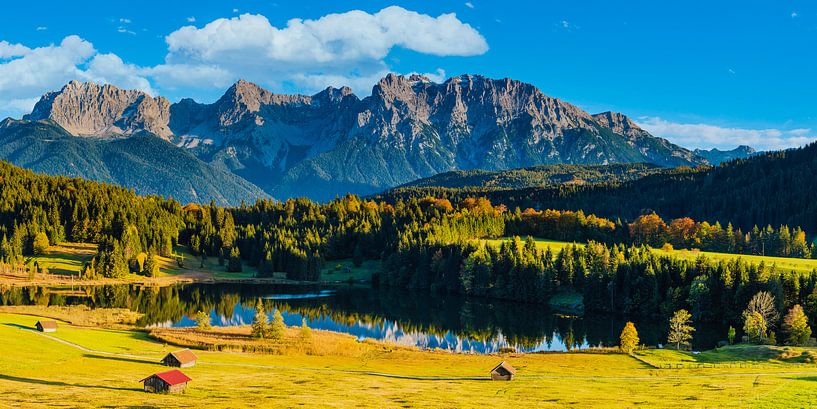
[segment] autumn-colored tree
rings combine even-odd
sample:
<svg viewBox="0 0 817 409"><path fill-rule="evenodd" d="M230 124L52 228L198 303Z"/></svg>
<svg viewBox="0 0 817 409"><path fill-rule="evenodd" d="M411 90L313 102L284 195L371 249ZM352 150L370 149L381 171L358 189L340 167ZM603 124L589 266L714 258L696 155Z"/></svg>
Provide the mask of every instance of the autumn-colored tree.
<svg viewBox="0 0 817 409"><path fill-rule="evenodd" d="M808 320L801 306L798 303L791 308L784 318L782 328L786 336L786 344L790 345L801 346L807 343L811 335L812 331L808 324Z"/></svg>
<svg viewBox="0 0 817 409"><path fill-rule="evenodd" d="M755 311L756 312L746 313L744 315L744 332L745 332L747 341L757 343L762 343L765 341L767 332L767 325L766 321L760 313Z"/></svg>
<svg viewBox="0 0 817 409"><path fill-rule="evenodd" d="M627 322L620 335L620 349L625 352L629 354L638 346L640 341L635 325L631 322Z"/></svg>
<svg viewBox="0 0 817 409"><path fill-rule="evenodd" d="M694 233L695 227L695 221L690 218L686 217L672 220L668 229L669 241L676 247L681 248L685 247Z"/></svg>
<svg viewBox="0 0 817 409"><path fill-rule="evenodd" d="M645 215L640 215L635 221L629 225L631 236L635 244L644 244L658 248L662 246L666 239L668 227L662 219L656 213Z"/></svg>
<svg viewBox="0 0 817 409"><path fill-rule="evenodd" d="M670 319L669 328L668 343L676 344L676 349L680 350L682 345L686 347L690 345L690 342L693 338L692 334L695 330L695 328L691 326L691 314L685 310L682 309L675 312L672 318Z"/></svg>
<svg viewBox="0 0 817 409"><path fill-rule="evenodd" d="M762 316L767 327L774 328L779 318L779 314L776 307L775 297L769 291L761 291L756 294L750 301L744 314L744 319L747 313L750 314L756 312Z"/></svg>

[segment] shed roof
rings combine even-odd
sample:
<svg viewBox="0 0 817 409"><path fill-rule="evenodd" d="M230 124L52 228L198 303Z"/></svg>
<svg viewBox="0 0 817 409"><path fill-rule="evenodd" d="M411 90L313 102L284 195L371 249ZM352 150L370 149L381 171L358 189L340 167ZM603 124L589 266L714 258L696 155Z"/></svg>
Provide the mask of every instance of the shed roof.
<svg viewBox="0 0 817 409"><path fill-rule="evenodd" d="M175 351L168 354L174 357L182 364L193 362L197 360L197 356L193 352L188 349L182 349L184 350Z"/></svg>
<svg viewBox="0 0 817 409"><path fill-rule="evenodd" d="M155 374L141 380L140 382L144 382L144 381L153 377L157 377L161 379L169 385L173 386L193 380L179 370L173 370L164 372Z"/></svg>
<svg viewBox="0 0 817 409"><path fill-rule="evenodd" d="M56 321L48 320L42 320L37 322L42 328L47 329L56 329L57 327L57 323Z"/></svg>
<svg viewBox="0 0 817 409"><path fill-rule="evenodd" d="M516 374L516 370L509 364L505 361L503 361L495 367L493 368L491 372L497 371L500 367L512 374Z"/></svg>

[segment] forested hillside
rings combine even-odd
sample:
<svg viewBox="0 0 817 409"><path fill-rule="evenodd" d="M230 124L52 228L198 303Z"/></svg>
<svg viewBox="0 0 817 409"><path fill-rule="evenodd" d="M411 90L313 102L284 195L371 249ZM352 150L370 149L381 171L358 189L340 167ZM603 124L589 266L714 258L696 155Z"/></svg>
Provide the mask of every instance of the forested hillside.
<svg viewBox="0 0 817 409"><path fill-rule="evenodd" d="M431 187L478 189L516 189L532 187L544 187L565 184L582 184L619 183L640 178L644 176L661 172L666 169L656 165L645 163L636 164L590 165L572 165L568 164L544 165L526 168L501 171L474 170L445 172L434 176L417 180L403 185L397 188Z"/></svg>
<svg viewBox="0 0 817 409"><path fill-rule="evenodd" d="M477 194L483 194L494 202L504 204L510 208L559 209L581 210L603 216L631 221L640 215L655 212L664 218L690 217L697 220L719 221L723 226L729 223L746 231L756 227L787 225L800 227L810 234L817 232L817 160L817 143L802 148L761 154L750 158L732 161L713 168L704 167L696 168L681 167L661 172L628 182L585 185L568 184L555 187L494 190L466 190L435 188L403 188L388 192L378 197L392 202L400 198L432 196L456 200Z"/></svg>
<svg viewBox="0 0 817 409"><path fill-rule="evenodd" d="M19 166L48 174L78 177L125 186L134 190L139 194L173 196L183 202L208 202L212 200L221 205L238 205L243 201L269 197L262 190L240 177L227 171L216 168L200 160L187 151L146 132L138 132L126 138L111 140L75 137L54 123L19 121L8 119L0 123L0 157Z"/></svg>
<svg viewBox="0 0 817 409"><path fill-rule="evenodd" d="M693 261L660 256L643 246L696 248L727 252L809 258L815 252L804 231L796 226L745 230L686 218L668 220L651 213L626 222L573 211L512 210L481 197L466 197L458 201L429 197L396 201L392 204L347 196L322 205L303 198L281 202L265 200L235 208L191 204L183 207L177 202L156 197L141 197L125 189L79 179L40 175L0 162L0 257L4 263L18 264L47 246L64 240L100 243L98 255L83 268L83 278L119 277L129 272L147 275L155 274L155 254L173 256L175 245L185 245L198 257L216 257L226 271L239 272L245 263L256 267L261 277L284 271L289 279L318 280L323 263L349 258L358 265L367 259L382 261L382 271L373 278L376 285L498 298L544 304L556 293L582 293L586 308L660 316L684 307L693 312L695 319L734 322L749 298L759 291L767 291L774 295L780 310L799 304L806 306L812 317L817 310L817 272L803 273L777 270L774 266L748 263L740 260L714 262L703 258ZM569 246L557 252L539 250L531 241L511 240L498 247L483 245L479 239L523 235L588 243L585 247Z"/></svg>

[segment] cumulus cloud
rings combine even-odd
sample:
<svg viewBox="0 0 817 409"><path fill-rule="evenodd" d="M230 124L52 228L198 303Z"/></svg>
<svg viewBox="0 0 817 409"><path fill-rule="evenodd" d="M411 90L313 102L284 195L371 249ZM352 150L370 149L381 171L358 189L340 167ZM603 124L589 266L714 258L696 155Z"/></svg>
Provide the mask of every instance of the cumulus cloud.
<svg viewBox="0 0 817 409"><path fill-rule="evenodd" d="M414 12L398 7L388 7L374 14L358 11L327 15L316 20L291 19L283 28L274 27L265 16L248 14L228 19L224 18L213 21L200 28L189 26L183 27L167 36L168 54L166 59L169 64L212 65L239 76L269 85L290 81L303 85L315 83L323 79L344 80L350 82L365 82L388 71L384 59L394 47L399 47L425 54L440 56L469 56L482 54L488 50L487 42L477 30L462 22L453 14L445 14L435 17Z"/></svg>
<svg viewBox="0 0 817 409"><path fill-rule="evenodd" d="M809 129L791 129L787 130L770 128L766 129L754 129L726 127L700 123L694 124L677 123L668 121L658 117L642 117L637 120L637 124L654 135L665 138L679 145L689 148L708 148L731 149L740 145L747 145L759 150L776 150L802 146L817 140L817 133Z"/></svg>
<svg viewBox="0 0 817 409"><path fill-rule="evenodd" d="M186 21L191 23L196 22L196 18L193 16L191 16L186 18Z"/></svg>
<svg viewBox="0 0 817 409"><path fill-rule="evenodd" d="M79 80L101 83L114 84L121 88L141 90L152 95L156 95L148 79L145 75L145 70L135 65L126 63L118 55L110 54L97 54L88 63L85 70L79 72Z"/></svg>
<svg viewBox="0 0 817 409"><path fill-rule="evenodd" d="M45 92L60 88L69 81L74 79L109 83L119 86L152 91L146 78L140 77L137 67L125 63L114 54L99 54L91 43L73 34L64 38L60 43L32 49L21 45L11 45L6 42L0 42L0 52L4 56L0 65L0 116L10 115L19 116L30 111L39 96Z"/></svg>
<svg viewBox="0 0 817 409"><path fill-rule="evenodd" d="M6 41L0 41L0 60L10 59L11 58L23 56L29 53L31 50L27 47L21 44L12 44Z"/></svg>

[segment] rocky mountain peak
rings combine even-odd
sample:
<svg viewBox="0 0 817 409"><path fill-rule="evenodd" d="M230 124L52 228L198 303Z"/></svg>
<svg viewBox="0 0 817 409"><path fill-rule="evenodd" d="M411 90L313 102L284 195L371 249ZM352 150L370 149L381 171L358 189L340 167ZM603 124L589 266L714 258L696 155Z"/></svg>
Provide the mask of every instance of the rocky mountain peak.
<svg viewBox="0 0 817 409"><path fill-rule="evenodd" d="M71 81L58 91L46 93L35 106L31 114L24 116L24 120L52 120L74 136L105 136L109 137L126 136L142 130L148 131L166 139L170 138L172 134L168 126L170 102L162 97L154 98L142 91L134 90L123 90L111 85L99 85L91 82L81 83L77 81Z"/></svg>
<svg viewBox="0 0 817 409"><path fill-rule="evenodd" d="M646 132L641 128L627 116L617 112L608 111L592 115L593 119L600 124L616 133L630 137L639 136Z"/></svg>

